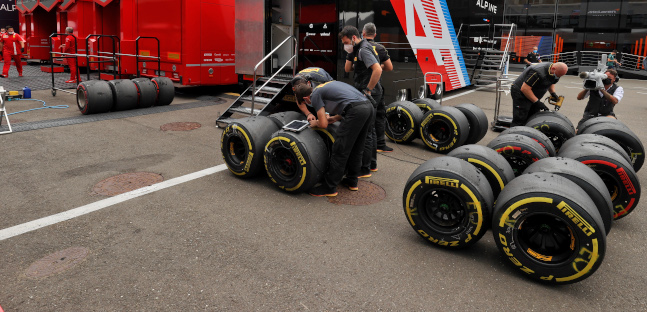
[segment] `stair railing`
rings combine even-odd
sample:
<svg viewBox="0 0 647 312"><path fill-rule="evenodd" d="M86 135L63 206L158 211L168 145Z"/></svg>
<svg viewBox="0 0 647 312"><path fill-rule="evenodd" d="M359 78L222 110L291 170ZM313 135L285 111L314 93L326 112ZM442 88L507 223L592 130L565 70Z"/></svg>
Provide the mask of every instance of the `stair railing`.
<svg viewBox="0 0 647 312"><path fill-rule="evenodd" d="M296 73L296 70L298 62L298 43L297 39L293 36L289 36L261 60L257 64L254 68L253 81L252 93L251 110L251 114L254 114L255 101L255 97L257 93L261 90L269 83L291 62L293 63L292 69L293 71L293 77ZM294 49L293 53L288 61L280 68L257 90L256 86L257 74L257 69L268 59L280 48L289 41L292 41L294 45Z"/></svg>

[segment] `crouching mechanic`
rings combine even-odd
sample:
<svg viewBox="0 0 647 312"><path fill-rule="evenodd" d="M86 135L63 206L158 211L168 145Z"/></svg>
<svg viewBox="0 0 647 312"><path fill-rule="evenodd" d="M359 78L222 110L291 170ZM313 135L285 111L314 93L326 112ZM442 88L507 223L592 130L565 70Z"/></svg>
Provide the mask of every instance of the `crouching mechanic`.
<svg viewBox="0 0 647 312"><path fill-rule="evenodd" d="M568 70L567 64L560 62L556 63L543 63L535 64L527 68L515 81L511 87L511 94L513 102L513 119L510 127L525 125L529 117L542 110L549 110L540 100L548 90L552 99L556 102L558 97L555 91L555 85L559 80Z"/></svg>
<svg viewBox="0 0 647 312"><path fill-rule="evenodd" d="M323 69L318 67L310 67L301 71L291 80L292 90L294 92L297 86L301 84L306 84L314 88L315 87L322 83L333 81L333 77ZM303 102L297 99L296 103L300 110L307 116L307 120L310 121L316 119L316 117L308 108Z"/></svg>
<svg viewBox="0 0 647 312"><path fill-rule="evenodd" d="M312 196L336 196L338 183L354 191L358 191L358 179L362 162L362 155L368 131L374 120L374 108L370 101L359 91L346 83L337 81L332 81L319 85L314 89L306 84L301 84L296 87L295 94L299 102L304 102L313 106L316 112L316 119L310 120L310 126L324 128L330 123L341 121L337 132L337 136L332 147L332 153L327 171L321 184L310 191ZM342 179L347 168L346 178Z"/></svg>
<svg viewBox="0 0 647 312"><path fill-rule="evenodd" d="M578 130L582 123L591 118L603 116L612 118L616 118L613 110L616 104L620 102L624 94L623 87L617 85L618 77L617 71L613 69L608 69L605 73L608 77L602 80L603 87L597 90L592 91L585 89L580 92L577 97L578 100L582 100L588 97L589 99L584 112L583 117L579 122L577 126Z"/></svg>

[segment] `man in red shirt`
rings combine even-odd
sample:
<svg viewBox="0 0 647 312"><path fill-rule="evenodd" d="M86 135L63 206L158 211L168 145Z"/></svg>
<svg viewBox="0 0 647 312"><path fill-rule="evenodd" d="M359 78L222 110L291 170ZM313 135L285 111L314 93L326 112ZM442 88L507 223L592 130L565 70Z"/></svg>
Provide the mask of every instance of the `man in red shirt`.
<svg viewBox="0 0 647 312"><path fill-rule="evenodd" d="M75 38L73 34L73 27L67 27L66 30L67 35L65 40L65 44L61 44L60 48L63 48L63 53L76 54L76 43ZM81 81L80 76L77 75L77 62L76 57L70 58L66 58L70 71L70 80L66 81L66 83L76 83Z"/></svg>
<svg viewBox="0 0 647 312"><path fill-rule="evenodd" d="M0 39L0 48L2 49L4 58L3 72L2 77L7 78L11 64L11 60L13 59L20 77L22 77L22 65L21 63L22 49L24 49L24 44L25 40L20 35L15 33L12 26L6 26L7 33L3 35Z"/></svg>

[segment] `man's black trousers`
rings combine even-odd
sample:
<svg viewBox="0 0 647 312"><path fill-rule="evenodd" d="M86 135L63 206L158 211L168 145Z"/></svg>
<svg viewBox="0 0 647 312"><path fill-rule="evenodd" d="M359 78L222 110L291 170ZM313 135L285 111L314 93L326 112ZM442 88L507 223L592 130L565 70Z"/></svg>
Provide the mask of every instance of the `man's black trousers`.
<svg viewBox="0 0 647 312"><path fill-rule="evenodd" d="M523 126L528 122L528 118L540 111L546 106L544 105L539 106L532 102L516 87L512 86L511 89L511 95L513 102L513 119L510 127L519 126Z"/></svg>

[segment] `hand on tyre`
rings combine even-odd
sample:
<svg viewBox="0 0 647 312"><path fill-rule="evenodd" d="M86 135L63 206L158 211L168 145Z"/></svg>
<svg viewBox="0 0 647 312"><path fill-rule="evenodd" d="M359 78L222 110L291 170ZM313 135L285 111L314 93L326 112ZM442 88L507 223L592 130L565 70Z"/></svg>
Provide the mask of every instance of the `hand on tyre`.
<svg viewBox="0 0 647 312"><path fill-rule="evenodd" d="M307 117L307 121L309 122L313 120L316 120L317 119L315 115L313 114L309 114Z"/></svg>

